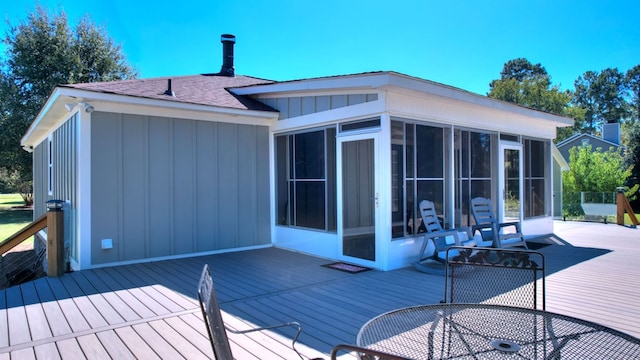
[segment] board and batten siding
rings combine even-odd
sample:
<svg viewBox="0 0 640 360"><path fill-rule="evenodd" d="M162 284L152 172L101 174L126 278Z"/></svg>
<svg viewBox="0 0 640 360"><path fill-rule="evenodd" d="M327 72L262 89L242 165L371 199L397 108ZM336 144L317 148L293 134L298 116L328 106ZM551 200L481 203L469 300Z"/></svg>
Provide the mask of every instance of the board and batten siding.
<svg viewBox="0 0 640 360"><path fill-rule="evenodd" d="M77 191L78 167L77 144L78 115L74 114L53 132L51 139L51 155L49 149L49 137L35 147L33 153L33 182L34 208L33 215L35 220L46 213L46 202L53 199L66 201L64 207L65 215L65 246L69 250L68 254L72 259L77 259L77 236L76 232L77 204ZM52 168L51 193L49 195L49 159L50 155Z"/></svg>
<svg viewBox="0 0 640 360"><path fill-rule="evenodd" d="M115 113L93 112L91 122L91 208L91 247L92 265L146 259L270 244L269 165L269 130L267 126L246 125ZM102 239L113 239L113 249L101 249Z"/></svg>

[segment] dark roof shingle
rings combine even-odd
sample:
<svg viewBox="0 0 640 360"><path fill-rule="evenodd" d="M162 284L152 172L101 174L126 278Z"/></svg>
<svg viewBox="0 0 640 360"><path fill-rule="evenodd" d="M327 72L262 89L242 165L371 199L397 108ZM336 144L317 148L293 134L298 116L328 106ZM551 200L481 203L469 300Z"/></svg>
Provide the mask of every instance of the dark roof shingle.
<svg viewBox="0 0 640 360"><path fill-rule="evenodd" d="M170 77L103 82L59 85L62 87L71 88L103 93L171 101L244 110L256 110L273 111L273 109L251 98L234 94L228 89L261 84L270 84L274 81L244 76L227 77L214 74L203 74L190 76ZM168 79L171 79L173 96L165 94L168 88Z"/></svg>

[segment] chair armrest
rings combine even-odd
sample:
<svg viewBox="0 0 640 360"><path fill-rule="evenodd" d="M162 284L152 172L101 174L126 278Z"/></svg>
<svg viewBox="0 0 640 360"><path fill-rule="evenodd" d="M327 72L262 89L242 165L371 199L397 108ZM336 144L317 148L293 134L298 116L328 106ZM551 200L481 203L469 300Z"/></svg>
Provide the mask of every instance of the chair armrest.
<svg viewBox="0 0 640 360"><path fill-rule="evenodd" d="M500 229L506 227L513 226L515 227L517 232L521 232L521 223L519 222L504 222L506 223L502 223L498 224L498 225Z"/></svg>
<svg viewBox="0 0 640 360"><path fill-rule="evenodd" d="M433 241L437 251L442 251L442 249L447 247L456 245L459 246L461 245L460 237L459 236L459 232L454 229L450 230L445 230L432 232L428 233L424 233L424 237L425 241L429 240ZM454 240L454 244L447 244L445 240L443 240L448 236L453 236ZM436 239L444 239L437 242Z"/></svg>

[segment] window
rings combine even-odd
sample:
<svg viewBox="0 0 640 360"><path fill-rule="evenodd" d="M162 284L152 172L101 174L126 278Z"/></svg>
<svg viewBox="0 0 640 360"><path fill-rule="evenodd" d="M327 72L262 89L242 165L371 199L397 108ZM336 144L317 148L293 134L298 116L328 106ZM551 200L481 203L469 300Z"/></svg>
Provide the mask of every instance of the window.
<svg viewBox="0 0 640 360"><path fill-rule="evenodd" d="M439 127L392 121L391 126L392 200L392 237L396 238L424 231L417 206L420 200L427 199L434 202L439 212L444 211L444 197L445 185L444 181L445 165L445 148L444 144L445 130Z"/></svg>
<svg viewBox="0 0 640 360"><path fill-rule="evenodd" d="M455 227L472 225L470 221L470 199L481 196L487 198L491 198L492 191L493 145L494 143L492 134L456 129L454 133L455 169Z"/></svg>
<svg viewBox="0 0 640 360"><path fill-rule="evenodd" d="M52 144L53 144L52 138L53 137L49 136L47 141L48 143L47 166L47 175L48 191L48 195L53 195L53 148Z"/></svg>
<svg viewBox="0 0 640 360"><path fill-rule="evenodd" d="M330 231L336 231L336 179L335 166L336 162L335 141L336 131L334 127L319 130L276 136L275 141L277 181L277 224L282 225Z"/></svg>
<svg viewBox="0 0 640 360"><path fill-rule="evenodd" d="M525 139L523 152L524 160L524 219L550 214L550 203L547 197L547 185L549 181L545 180L550 178L550 165L548 160L550 152L550 143L547 141L542 141Z"/></svg>

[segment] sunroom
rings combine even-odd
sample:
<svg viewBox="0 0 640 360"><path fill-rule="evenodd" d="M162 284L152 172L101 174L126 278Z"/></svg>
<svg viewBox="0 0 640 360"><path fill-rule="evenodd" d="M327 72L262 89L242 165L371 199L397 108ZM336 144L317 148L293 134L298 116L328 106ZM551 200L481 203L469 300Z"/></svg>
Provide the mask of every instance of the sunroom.
<svg viewBox="0 0 640 360"><path fill-rule="evenodd" d="M272 128L272 241L276 246L383 270L388 270L406 266L418 258L423 239L417 204L424 199L434 201L444 228L473 225L470 216L470 199L480 196L491 198L500 219L521 220L526 237L553 233L552 164L551 140L555 137L556 127L572 125L570 119L524 108L440 84L392 72L384 72L287 82L236 89L237 93L254 97L280 111L279 121Z"/></svg>

